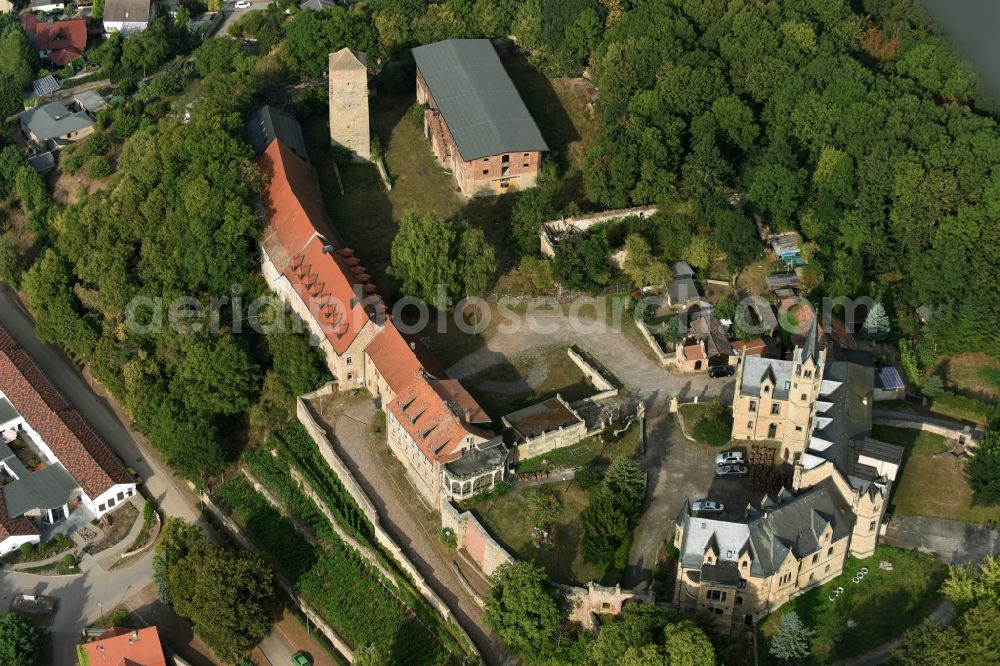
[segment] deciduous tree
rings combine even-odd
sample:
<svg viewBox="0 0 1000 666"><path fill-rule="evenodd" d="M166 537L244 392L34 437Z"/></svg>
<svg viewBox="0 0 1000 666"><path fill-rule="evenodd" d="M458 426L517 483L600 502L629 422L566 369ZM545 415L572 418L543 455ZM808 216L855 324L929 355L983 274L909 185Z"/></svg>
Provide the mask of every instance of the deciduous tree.
<svg viewBox="0 0 1000 666"><path fill-rule="evenodd" d="M492 630L511 648L522 655L536 654L555 632L560 621L559 611L548 587L548 582L543 569L529 562L517 561L500 565L490 576L491 589L485 603L484 622Z"/></svg>

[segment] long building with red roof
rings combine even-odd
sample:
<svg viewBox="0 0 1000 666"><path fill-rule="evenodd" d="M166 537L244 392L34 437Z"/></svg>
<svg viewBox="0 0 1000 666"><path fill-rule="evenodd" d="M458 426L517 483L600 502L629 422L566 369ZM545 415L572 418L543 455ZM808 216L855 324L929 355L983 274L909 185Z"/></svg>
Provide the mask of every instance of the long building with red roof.
<svg viewBox="0 0 1000 666"><path fill-rule="evenodd" d="M57 524L79 507L85 507L97 518L119 506L135 493L136 484L126 468L104 441L51 383L27 352L0 326L0 472L6 480L0 492L0 552L7 552L26 542L37 542L39 538L36 526Z"/></svg>
<svg viewBox="0 0 1000 666"><path fill-rule="evenodd" d="M328 366L340 388L367 387L387 415L388 443L398 458L406 464L418 490L435 505L442 491L459 498L490 488L507 474L507 448L490 428L492 420L457 380L450 379L424 345L403 335L392 321L354 253L341 242L325 211L315 170L276 137L259 155L258 164L268 180L261 199L268 224L262 235L262 271L271 289L283 297L308 327L314 342L322 349Z"/></svg>

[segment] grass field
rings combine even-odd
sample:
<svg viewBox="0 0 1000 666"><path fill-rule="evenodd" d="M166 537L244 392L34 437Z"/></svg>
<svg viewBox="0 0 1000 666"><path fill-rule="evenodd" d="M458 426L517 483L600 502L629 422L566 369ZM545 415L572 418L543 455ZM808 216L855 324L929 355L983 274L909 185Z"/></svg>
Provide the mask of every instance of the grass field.
<svg viewBox="0 0 1000 666"><path fill-rule="evenodd" d="M902 471L893 489L890 512L899 514L935 517L973 523L983 523L988 520L1000 520L1000 507L975 507L971 505L972 493L964 474L964 467L955 467L956 459L951 456L933 457L948 448L944 437L930 433L875 425L871 436L879 440L900 445L905 448Z"/></svg>
<svg viewBox="0 0 1000 666"><path fill-rule="evenodd" d="M569 584L585 584L590 581L601 582L606 574L604 567L584 562L580 553L583 534L578 518L587 505L589 493L569 482L563 481L533 486L519 485L501 497L477 497L463 504L463 508L472 510L502 546L518 559L530 561L543 567L554 581ZM528 493L539 492L553 497L559 508L551 532L551 544L536 547L532 539Z"/></svg>
<svg viewBox="0 0 1000 666"><path fill-rule="evenodd" d="M946 567L929 555L880 546L872 557L861 560L850 557L841 576L794 599L766 618L759 625L758 655L760 664L780 663L768 654L770 640L775 634L783 614L796 611L805 624L817 632L811 642L812 654L806 664L822 664L859 655L899 635L909 628L918 625L933 609L940 598L938 589L945 576ZM859 584L851 581L863 565L870 570ZM829 600L830 592L839 586L844 588L844 593L833 601ZM878 568L882 559L893 563L893 571ZM848 620L853 620L857 625L849 627Z"/></svg>
<svg viewBox="0 0 1000 666"><path fill-rule="evenodd" d="M943 376L948 387L958 393L989 402L995 402L1000 396L1000 361L983 353L966 353L946 356L941 358L935 372Z"/></svg>
<svg viewBox="0 0 1000 666"><path fill-rule="evenodd" d="M579 522L580 513L587 507L590 490L583 490L569 480L536 485L519 484L505 494L474 497L463 504L463 508L472 510L499 543L518 559L531 561L543 567L552 579L562 583L583 585L591 581L614 585L620 572L582 561L581 548L583 534ZM614 442L606 444L595 438L588 438L575 445L524 461L516 468L520 474L541 469L581 466L591 463L605 464L615 457L634 454L639 449L640 429L635 425ZM529 497L534 493L541 493L552 498L558 509L551 531L551 543L536 546L532 538L532 523ZM547 459L551 464L542 466L542 459Z"/></svg>
<svg viewBox="0 0 1000 666"><path fill-rule="evenodd" d="M558 393L568 402L580 400L597 392L567 355L567 346L562 345L526 351L493 367L464 379L463 384L484 409L496 420L504 415L539 401L553 397Z"/></svg>

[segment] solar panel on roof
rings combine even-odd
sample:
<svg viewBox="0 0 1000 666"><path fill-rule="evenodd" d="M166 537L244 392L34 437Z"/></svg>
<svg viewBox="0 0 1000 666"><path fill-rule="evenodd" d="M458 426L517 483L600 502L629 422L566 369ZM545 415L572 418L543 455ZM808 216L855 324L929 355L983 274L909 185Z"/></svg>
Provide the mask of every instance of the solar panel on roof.
<svg viewBox="0 0 1000 666"><path fill-rule="evenodd" d="M33 91L35 96L38 97L54 92L60 89L61 85L52 75L49 75L32 82Z"/></svg>
<svg viewBox="0 0 1000 666"><path fill-rule="evenodd" d="M880 369L879 374L881 382L884 388L888 390L903 389L905 385L899 372L895 367L886 367Z"/></svg>

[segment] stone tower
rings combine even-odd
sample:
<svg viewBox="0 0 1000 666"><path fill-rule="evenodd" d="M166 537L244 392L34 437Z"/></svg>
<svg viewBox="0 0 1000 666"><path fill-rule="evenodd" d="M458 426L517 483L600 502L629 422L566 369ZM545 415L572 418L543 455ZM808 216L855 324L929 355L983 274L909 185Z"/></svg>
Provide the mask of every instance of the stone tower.
<svg viewBox="0 0 1000 666"><path fill-rule="evenodd" d="M368 92L366 55L350 48L345 48L329 55L329 113L331 141L332 146L341 146L353 152L358 160L366 161L371 159Z"/></svg>
<svg viewBox="0 0 1000 666"><path fill-rule="evenodd" d="M782 461L796 462L799 456L808 448L815 414L816 403L819 398L826 358L826 350L819 349L817 324L815 316L803 344L794 349L792 363L791 384L783 433L780 457Z"/></svg>

